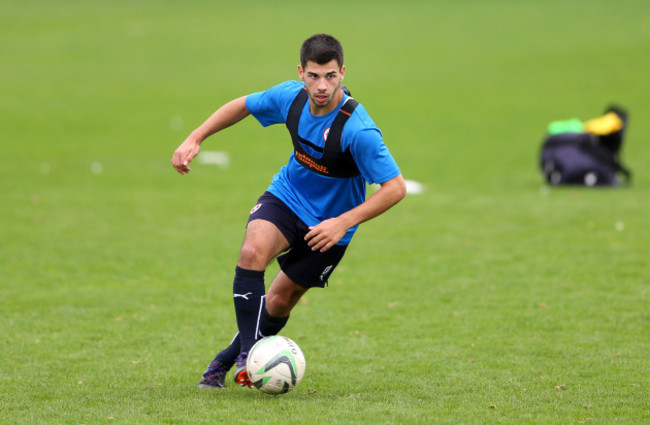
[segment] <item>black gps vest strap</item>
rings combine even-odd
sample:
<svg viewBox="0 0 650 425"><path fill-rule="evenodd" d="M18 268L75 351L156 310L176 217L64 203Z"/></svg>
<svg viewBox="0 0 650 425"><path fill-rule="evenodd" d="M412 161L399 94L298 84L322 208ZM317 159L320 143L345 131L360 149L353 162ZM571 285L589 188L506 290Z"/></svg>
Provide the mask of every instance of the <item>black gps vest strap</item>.
<svg viewBox="0 0 650 425"><path fill-rule="evenodd" d="M287 116L286 125L293 142L295 159L302 165L312 171L325 176L341 178L347 178L357 176L360 172L348 148L344 153L341 148L341 137L344 126L358 104L356 100L350 97L346 101L337 114L330 128L324 148L320 147L298 135L298 124L305 104L308 100L308 95L305 89L301 89L293 102ZM309 146L317 152L322 153L322 158L317 158L307 153L302 144Z"/></svg>

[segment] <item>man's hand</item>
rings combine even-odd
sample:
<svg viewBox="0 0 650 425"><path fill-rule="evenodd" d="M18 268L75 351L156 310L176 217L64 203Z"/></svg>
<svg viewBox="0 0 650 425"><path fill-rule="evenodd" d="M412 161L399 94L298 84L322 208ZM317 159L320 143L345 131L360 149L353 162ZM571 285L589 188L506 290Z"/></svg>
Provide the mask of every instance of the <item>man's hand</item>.
<svg viewBox="0 0 650 425"><path fill-rule="evenodd" d="M335 217L323 221L317 225L309 228L311 230L306 234L305 239L313 251L325 252L341 240L349 228L343 219L339 217Z"/></svg>
<svg viewBox="0 0 650 425"><path fill-rule="evenodd" d="M177 171L181 174L186 174L190 171L189 164L192 160L199 153L200 149L200 143L193 139L188 137L175 151L172 160L172 164Z"/></svg>
<svg viewBox="0 0 650 425"><path fill-rule="evenodd" d="M315 226L308 228L311 230L306 234L305 239L313 251L325 252L338 242L339 242L348 230L354 226L369 220L384 212L404 198L406 194L406 184L401 174L381 184L381 188L369 197L366 201L354 208L342 214L337 217L325 220Z"/></svg>
<svg viewBox="0 0 650 425"><path fill-rule="evenodd" d="M245 104L246 100L246 96L244 96L233 100L222 106L209 117L204 123L191 133L189 137L178 147L173 156L172 163L175 169L181 174L186 174L190 171L189 164L192 160L200 152L200 145L207 137L235 124L249 115L248 111Z"/></svg>

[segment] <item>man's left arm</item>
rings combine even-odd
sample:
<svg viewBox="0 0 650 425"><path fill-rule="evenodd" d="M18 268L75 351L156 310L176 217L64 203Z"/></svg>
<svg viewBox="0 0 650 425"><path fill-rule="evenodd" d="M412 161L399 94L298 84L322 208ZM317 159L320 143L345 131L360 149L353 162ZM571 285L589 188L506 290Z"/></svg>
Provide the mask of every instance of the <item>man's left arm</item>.
<svg viewBox="0 0 650 425"><path fill-rule="evenodd" d="M313 251L325 252L338 242L350 228L374 218L386 211L404 198L406 194L406 185L403 177L401 174L381 184L380 188L360 205L336 217L323 221L316 226L310 227L310 231L306 234L305 239Z"/></svg>

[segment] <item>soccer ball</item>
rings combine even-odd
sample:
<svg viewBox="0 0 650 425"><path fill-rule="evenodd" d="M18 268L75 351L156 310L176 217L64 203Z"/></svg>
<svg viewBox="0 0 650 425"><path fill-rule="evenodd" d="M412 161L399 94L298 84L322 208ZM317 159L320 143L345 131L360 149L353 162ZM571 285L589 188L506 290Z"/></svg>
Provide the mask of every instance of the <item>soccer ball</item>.
<svg viewBox="0 0 650 425"><path fill-rule="evenodd" d="M253 346L249 353L246 366L248 375L251 381L256 388L265 393L274 395L286 393L296 387L303 377L306 365L303 353L294 341L284 336L275 335L261 339Z"/></svg>

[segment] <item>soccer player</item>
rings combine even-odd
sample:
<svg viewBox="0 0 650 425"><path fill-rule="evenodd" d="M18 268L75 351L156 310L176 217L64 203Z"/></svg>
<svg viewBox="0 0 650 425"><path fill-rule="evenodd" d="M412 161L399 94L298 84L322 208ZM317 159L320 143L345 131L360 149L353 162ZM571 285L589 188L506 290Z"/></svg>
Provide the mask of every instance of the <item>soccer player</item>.
<svg viewBox="0 0 650 425"><path fill-rule="evenodd" d="M238 98L222 106L186 138L173 154L172 165L181 174L189 173L189 162L199 153L200 145L206 138L240 121L251 114L264 126L285 122L293 144L293 153L251 210L234 277L233 294L238 332L232 341L209 365L199 384L201 388L224 388L225 374L236 363L235 380L239 385L253 387L246 372L247 353L258 338L278 333L285 325L293 308L306 291L314 287L324 287L342 257L359 224L378 216L403 199L406 192L405 182L397 165L383 141L381 133L362 105L347 94L341 85L345 74L343 50L338 40L328 34L317 34L304 41L300 51L299 81L286 81L265 91ZM264 272L268 264L276 257L281 268L265 294ZM381 187L366 200L366 183L377 183Z"/></svg>

